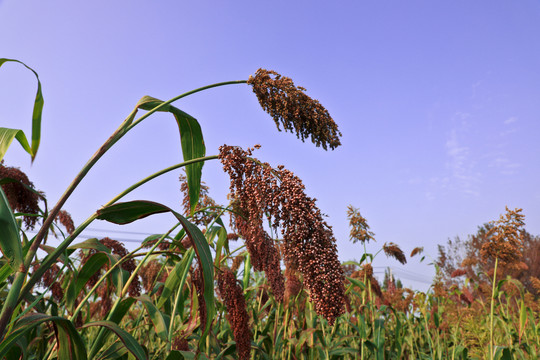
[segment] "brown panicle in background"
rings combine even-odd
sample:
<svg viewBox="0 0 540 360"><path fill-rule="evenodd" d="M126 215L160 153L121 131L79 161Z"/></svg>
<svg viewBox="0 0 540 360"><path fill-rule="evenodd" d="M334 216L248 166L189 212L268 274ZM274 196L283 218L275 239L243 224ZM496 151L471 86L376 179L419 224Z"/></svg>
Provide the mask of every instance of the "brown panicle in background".
<svg viewBox="0 0 540 360"><path fill-rule="evenodd" d="M211 208L207 210L212 213L212 208L217 206L216 202L209 196L209 187L205 183L201 181L200 187L200 191L199 200L195 208L196 213L191 217L190 221L198 225L208 225L212 219L211 215L210 215L205 212L196 212L206 208ZM188 186L187 181L187 177L182 173L179 177L180 183L180 189L183 195L183 200L182 204L184 208L184 214L189 215L191 211Z"/></svg>
<svg viewBox="0 0 540 360"><path fill-rule="evenodd" d="M261 258L262 254L260 247L267 248L266 253L276 250L272 257L272 272L279 268L279 252L272 241L265 233L262 227L263 221L269 215L273 229L280 229L283 236L283 257L287 266L299 271L303 277L305 285L310 295L310 300L315 306L317 313L324 316L332 325L336 317L344 313L344 275L337 253L336 242L330 228L323 219L320 211L315 204L315 200L305 195L303 182L291 172L280 166L275 170L268 164L250 158L253 148L245 151L238 147L226 146L220 147L220 159L231 180L230 191L239 215L236 222L239 234L246 239L246 246L251 255L254 266L265 267Z"/></svg>
<svg viewBox="0 0 540 360"><path fill-rule="evenodd" d="M302 284L298 277L298 276L294 270L286 268L285 273L286 280L285 285L285 291L284 296L285 302L287 305L290 301L295 299L300 292L302 288Z"/></svg>
<svg viewBox="0 0 540 360"><path fill-rule="evenodd" d="M202 277L202 272L200 267L197 267L194 271L192 277L192 281L196 289L199 306L199 316L201 325L199 326L203 329L207 328L206 327L206 317L207 319L206 303L204 297L204 281Z"/></svg>
<svg viewBox="0 0 540 360"><path fill-rule="evenodd" d="M394 243L391 242L387 244L384 244L383 249L387 257L392 257L394 258L402 264L404 265L407 261L405 256L403 252L399 247L399 246Z"/></svg>
<svg viewBox="0 0 540 360"><path fill-rule="evenodd" d="M359 210L351 205L349 205L347 209L347 217L349 221L350 231L350 239L353 243L360 242L364 243L373 240L375 241L374 237L374 233L369 230L370 228L368 224L366 219L362 216Z"/></svg>
<svg viewBox="0 0 540 360"><path fill-rule="evenodd" d="M509 210L506 206L506 214L500 216L499 220L492 222L493 226L488 231L487 241L482 245L480 253L484 261L499 259L500 263L503 265L514 263L520 260L522 256L523 243L521 231L524 224L524 215L521 213L522 209Z"/></svg>
<svg viewBox="0 0 540 360"><path fill-rule="evenodd" d="M59 302L63 299L64 295L64 291L60 283L61 275L63 274L59 274L61 269L57 264L52 264L45 272L38 283L45 287L50 287L52 296L53 299ZM35 272L39 269L40 265L38 262L35 262L33 266L33 271Z"/></svg>
<svg viewBox="0 0 540 360"><path fill-rule="evenodd" d="M411 258L422 253L424 250L424 248L422 247L415 247L412 251L410 255Z"/></svg>
<svg viewBox="0 0 540 360"><path fill-rule="evenodd" d="M238 283L234 274L229 268L222 268L217 277L218 288L219 296L223 299L227 312L227 319L232 329L237 349L239 359L246 360L250 358L251 348L251 331L249 327L249 317L247 313L244 295L241 287Z"/></svg>
<svg viewBox="0 0 540 360"><path fill-rule="evenodd" d="M451 275L452 278L459 277L467 274L467 271L464 269L461 268L454 270Z"/></svg>
<svg viewBox="0 0 540 360"><path fill-rule="evenodd" d="M295 86L290 78L282 76L273 70L258 69L254 76L250 76L247 83L252 86L262 108L272 116L280 131L280 122L286 132L294 132L303 141L309 137L316 146L322 146L326 151L329 146L332 150L341 145L340 139L341 133L327 110L316 100L311 98L304 93L305 88Z"/></svg>
<svg viewBox="0 0 540 360"><path fill-rule="evenodd" d="M375 277L373 277L373 268L370 262L365 264L360 268L362 269L352 272L351 277L366 283L366 285L369 283L374 294L379 298L383 298L383 294L379 283Z"/></svg>
<svg viewBox="0 0 540 360"><path fill-rule="evenodd" d="M159 274L163 267L159 261L155 260L150 260L147 264L142 266L140 272L140 276L142 280L142 285L146 293L149 294L152 292L155 283Z"/></svg>
<svg viewBox="0 0 540 360"><path fill-rule="evenodd" d="M18 212L26 214L39 214L39 205L38 203L40 196L39 194L31 190L35 190L33 183L28 179L27 175L18 168L4 166L3 161L0 161L0 179L9 178L15 180L1 185L2 188L10 205L14 212ZM33 229L38 219L36 216L23 216L24 223L27 229ZM40 197L44 198L42 192Z"/></svg>
<svg viewBox="0 0 540 360"><path fill-rule="evenodd" d="M262 227L262 223L257 224L257 222L253 223L246 221L241 216L235 216L236 227L238 231L246 240L246 246L250 254L253 267L258 271L264 271L275 298L279 302L283 300L284 286L284 278L280 268L280 263L281 257L276 247L274 242Z"/></svg>
<svg viewBox="0 0 540 360"><path fill-rule="evenodd" d="M129 254L127 250L123 244L115 240L106 237L98 241L110 249L113 254L118 256L119 260ZM137 275L129 286L129 295L133 297L140 296L141 292L141 284ZM133 258L127 259L120 265L122 269L126 271L130 274L136 269L136 264ZM81 250L81 264L84 265L89 260L91 256L98 251L91 249L85 253ZM87 286L90 287L95 285L102 273L98 272L88 279ZM108 268L108 264L103 267Z"/></svg>
<svg viewBox="0 0 540 360"><path fill-rule="evenodd" d="M245 256L244 254L240 254L236 256L235 256L232 262L231 269L231 271L236 272L239 268L240 266L243 262L245 258Z"/></svg>
<svg viewBox="0 0 540 360"><path fill-rule="evenodd" d="M68 212L64 210L60 210L56 218L56 220L60 222L65 228L69 235L74 234L72 233L76 230L75 229L74 223L71 216Z"/></svg>

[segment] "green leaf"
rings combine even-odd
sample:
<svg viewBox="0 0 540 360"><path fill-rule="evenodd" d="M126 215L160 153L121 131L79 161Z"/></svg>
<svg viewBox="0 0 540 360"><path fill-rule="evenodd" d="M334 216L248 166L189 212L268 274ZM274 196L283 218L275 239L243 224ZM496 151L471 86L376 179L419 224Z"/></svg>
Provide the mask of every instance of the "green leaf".
<svg viewBox="0 0 540 360"><path fill-rule="evenodd" d="M32 161L34 160L39 147L41 134L41 123L44 101L41 88L41 83L38 74L31 68L22 62L14 59L0 58L0 67L7 62L15 62L21 64L34 73L36 77L38 84L37 92L35 97L32 118L32 142L30 147L23 132L20 136L24 136L24 141L17 137L17 139L26 151L31 155ZM4 150L4 145L2 140L0 140L0 160L2 159L9 144ZM9 143L14 139L12 137ZM27 144L26 145L22 143L23 141ZM2 138L1 134L0 138Z"/></svg>
<svg viewBox="0 0 540 360"><path fill-rule="evenodd" d="M146 201L134 201L130 202L118 203L98 210L97 213L98 214L97 219L104 220L117 224L124 225L154 214L162 213L172 211L172 210L162 204Z"/></svg>
<svg viewBox="0 0 540 360"><path fill-rule="evenodd" d="M96 321L83 325L83 328L94 326L98 326L106 328L111 331L115 333L126 348L130 352L134 355L137 360L146 360L147 358L146 354L140 344L126 331L121 328L115 323L111 321Z"/></svg>
<svg viewBox="0 0 540 360"><path fill-rule="evenodd" d="M251 262L251 256L248 254L246 254L244 262L244 266L243 285L243 292L246 293L249 286L249 283L251 275L251 267L252 269Z"/></svg>
<svg viewBox="0 0 540 360"><path fill-rule="evenodd" d="M219 268L220 267L221 257L222 250L225 244L228 242L227 233L226 229L223 227L218 227L219 230L218 235L218 239L216 248L215 252L216 252L214 264L215 268Z"/></svg>
<svg viewBox="0 0 540 360"><path fill-rule="evenodd" d="M214 270L212 257L209 246L204 235L199 228L190 222L183 216L164 205L154 202L140 201L141 200L115 204L98 210L96 218L119 224L126 224L153 214L167 212L171 212L182 225L186 233L193 241L196 254L203 273L203 282L204 286L203 295L206 303L207 315L206 327L201 337L201 343L208 333L212 324L213 319L216 312L214 300Z"/></svg>
<svg viewBox="0 0 540 360"><path fill-rule="evenodd" d="M357 279L350 277L346 277L346 278L352 285L356 286L357 286L363 290L365 290L366 289L365 284L361 281ZM352 289L352 286L349 288L350 289ZM348 289L347 293L350 291Z"/></svg>
<svg viewBox="0 0 540 360"><path fill-rule="evenodd" d="M329 354L331 356L339 356L340 358L347 354L356 355L358 355L359 351L356 349L348 347L341 347L343 348L338 348L330 351Z"/></svg>
<svg viewBox="0 0 540 360"><path fill-rule="evenodd" d="M0 127L0 161L2 160L7 151L11 144L14 139L17 139L20 144L26 152L32 155L32 150L25 135L23 131L19 129L12 129L8 128Z"/></svg>
<svg viewBox="0 0 540 360"><path fill-rule="evenodd" d="M67 250L86 249L90 249L108 253L110 253L110 249L108 248L97 240L97 238L92 238L84 241L80 243L72 245L67 248Z"/></svg>
<svg viewBox="0 0 540 360"><path fill-rule="evenodd" d="M88 281L96 272L102 268L104 264L108 263L110 260L106 253L96 253L91 256L85 263L77 275L75 279L71 281L68 288L66 292L66 304L68 308L73 308L76 300L80 292L84 287Z"/></svg>
<svg viewBox="0 0 540 360"><path fill-rule="evenodd" d="M0 269L0 284L2 284L10 275L14 273L14 271L9 264L9 263L6 262Z"/></svg>
<svg viewBox="0 0 540 360"><path fill-rule="evenodd" d="M20 265L23 263L23 257L22 246L19 237L19 229L15 218L11 208L3 190L0 188L0 248L10 267L15 271L19 270Z"/></svg>
<svg viewBox="0 0 540 360"><path fill-rule="evenodd" d="M510 351L508 348L501 346L496 346L494 356L494 360L510 360L512 359Z"/></svg>
<svg viewBox="0 0 540 360"><path fill-rule="evenodd" d="M185 283L192 262L195 255L195 252L191 249L189 249L184 256L182 260L176 263L174 268L168 276L165 282L162 293L158 302L158 308L161 308L178 287L183 287Z"/></svg>
<svg viewBox="0 0 540 360"><path fill-rule="evenodd" d="M171 105L164 105L157 111L170 112L175 117L180 133L182 150L184 161L187 161L205 156L206 151L201 128L199 123L194 117ZM191 211L192 215L199 198L202 169L204 163L200 162L186 166L186 172ZM163 101L149 96L145 96L138 102L137 107L145 110L151 110L164 103Z"/></svg>
<svg viewBox="0 0 540 360"><path fill-rule="evenodd" d="M123 356L128 352L125 346L119 341L117 341L110 346L102 353L101 354L98 360L114 360L119 359Z"/></svg>
<svg viewBox="0 0 540 360"><path fill-rule="evenodd" d="M38 313L24 317L17 322L11 332L4 338L0 344L0 358L3 358L6 354L17 341L29 331L44 322L52 322L57 327L58 333L58 354L60 359L66 359L83 360L87 359L85 345L71 321L61 317L42 314Z"/></svg>
<svg viewBox="0 0 540 360"><path fill-rule="evenodd" d="M143 295L135 298L138 300L144 305L151 320L154 325L155 331L156 333L162 340L167 341L168 339L168 331L166 323L162 313L160 312L152 302L152 300L147 295Z"/></svg>

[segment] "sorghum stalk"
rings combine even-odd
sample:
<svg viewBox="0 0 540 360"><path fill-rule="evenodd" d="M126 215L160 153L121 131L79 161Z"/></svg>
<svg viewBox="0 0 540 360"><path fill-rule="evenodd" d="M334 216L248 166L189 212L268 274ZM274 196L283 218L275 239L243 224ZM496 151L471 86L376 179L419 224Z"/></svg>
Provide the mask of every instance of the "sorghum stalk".
<svg viewBox="0 0 540 360"><path fill-rule="evenodd" d="M493 360L494 354L493 328L494 308L495 297L496 279L497 270L498 262L498 258L495 258L494 273L493 275L492 292L490 308L490 344L489 348L490 354L490 360Z"/></svg>

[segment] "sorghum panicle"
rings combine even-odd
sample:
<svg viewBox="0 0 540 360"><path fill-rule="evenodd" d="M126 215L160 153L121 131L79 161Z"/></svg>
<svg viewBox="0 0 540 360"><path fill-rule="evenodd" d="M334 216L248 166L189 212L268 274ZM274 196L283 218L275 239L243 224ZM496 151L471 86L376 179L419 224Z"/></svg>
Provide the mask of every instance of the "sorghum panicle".
<svg viewBox="0 0 540 360"><path fill-rule="evenodd" d="M268 164L249 158L253 149L245 151L238 147L221 146L219 155L225 171L229 174L231 181L230 190L238 214L236 222L239 234L246 239L246 246L252 257L252 262L255 268L263 269L269 274L264 264L268 253L275 251L272 262L277 264L273 269L279 268L279 252L274 244L265 233L262 226L264 220L268 215L272 226L275 230L279 228L283 237L283 256L287 267L297 270L303 275L304 283L317 312L324 317L332 324L337 316L344 312L344 282L343 270L337 256L336 242L329 227L323 219L323 215L315 204L315 200L305 195L303 182L291 172L280 166L275 170ZM261 254L261 247L268 250Z"/></svg>
<svg viewBox="0 0 540 360"><path fill-rule="evenodd" d="M204 281L202 275L201 267L197 267L194 271L192 277L192 281L196 289L199 306L199 316L202 330L206 327L207 316L206 303L204 297Z"/></svg>
<svg viewBox="0 0 540 360"><path fill-rule="evenodd" d="M71 216L68 212L64 210L60 210L56 218L56 220L60 222L65 228L67 232L71 235L75 230L75 228L73 220Z"/></svg>
<svg viewBox="0 0 540 360"><path fill-rule="evenodd" d="M354 206L349 205L347 211L347 216L349 221L350 231L350 239L353 243L360 242L365 243L371 240L375 240L374 233L369 230L369 226L366 219L360 213L359 209L352 207Z"/></svg>
<svg viewBox="0 0 540 360"><path fill-rule="evenodd" d="M524 215L521 213L522 209L509 210L506 206L506 214L502 215L499 220L492 222L492 226L487 233L487 241L482 245L480 253L484 261L498 259L502 265L514 263L519 261L523 255L522 251L523 247L523 237L522 228L524 224Z"/></svg>
<svg viewBox="0 0 540 360"><path fill-rule="evenodd" d="M40 195L29 189L35 189L33 183L28 179L27 175L18 168L4 166L3 161L0 164L0 179L5 178L10 178L16 181L1 185L9 203L14 212L18 212L28 214L39 214L39 205L38 203ZM39 217L31 216L24 216L23 218L26 229L33 229ZM41 195L43 197L42 192Z"/></svg>
<svg viewBox="0 0 540 360"><path fill-rule="evenodd" d="M272 116L279 130L281 124L285 131L294 132L303 141L309 137L316 146L322 146L326 151L329 146L332 150L341 145L340 139L341 133L327 110L316 100L311 98L304 93L305 88L295 86L290 78L282 76L273 70L258 69L255 76L250 76L247 83L253 86L253 90L257 97L262 108Z"/></svg>
<svg viewBox="0 0 540 360"><path fill-rule="evenodd" d="M424 250L424 248L422 247L415 247L412 251L410 255L411 258L422 253Z"/></svg>
<svg viewBox="0 0 540 360"><path fill-rule="evenodd" d="M227 319L231 327L236 344L239 359L246 360L250 358L251 348L251 338L252 334L249 325L249 317L246 308L245 300L241 286L237 282L237 280L233 272L227 268L222 268L218 275L217 281L219 294L225 305L227 312Z"/></svg>
<svg viewBox="0 0 540 360"><path fill-rule="evenodd" d="M402 264L406 264L407 262L405 255L401 249L400 250L399 246L394 243L390 242L390 243L383 245L383 249L385 253L388 257L392 257L394 258Z"/></svg>
<svg viewBox="0 0 540 360"><path fill-rule="evenodd" d="M123 244L115 240L106 237L98 241L101 243L112 251L113 254L118 256L119 259L125 257L128 253L127 249L125 248ZM141 292L141 287L140 282L138 276L136 276L131 283L129 287L129 296L139 296ZM136 268L136 264L134 258L129 258L120 265L122 269L126 271L131 274ZM81 264L83 265L89 260L91 256L98 251L91 249L85 253L81 251ZM95 285L101 275L101 272L98 272L92 276L87 283L87 287L91 287ZM108 264L103 267L108 268Z"/></svg>

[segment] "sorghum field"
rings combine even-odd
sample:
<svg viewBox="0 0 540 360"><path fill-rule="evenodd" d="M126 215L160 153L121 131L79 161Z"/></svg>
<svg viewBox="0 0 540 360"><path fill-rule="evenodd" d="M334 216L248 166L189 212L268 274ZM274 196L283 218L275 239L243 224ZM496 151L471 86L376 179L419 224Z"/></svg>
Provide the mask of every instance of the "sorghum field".
<svg viewBox="0 0 540 360"><path fill-rule="evenodd" d="M525 232L525 218L520 209L506 209L497 220L479 226L478 233L439 247L438 258L429 260L421 247L406 255L395 243L380 244L380 251L374 254L364 252L359 261L339 262L335 238L312 197L305 193L301 179L282 166L275 167L255 157L258 146L248 149L224 144L214 155L206 155L201 127L196 119L172 105L174 101L215 86L250 85L263 108L280 128L327 150L339 147L341 133L325 108L289 79L274 72L260 69L246 80L220 83L193 90L165 102L148 96L142 98L119 127L88 161L54 206L15 164L0 164L0 244L2 255L0 262L0 359L436 359L540 359L539 297L540 285L540 238ZM63 205L95 163L129 131L156 112L169 112L178 125L184 161L151 175L130 186L99 209L88 209L89 218L76 225ZM112 238L82 240L77 236L94 221L127 224L158 213L169 213L176 225L146 239L141 246L131 251ZM395 278L375 279L372 267L382 255L404 264L408 261L430 261L437 274L428 292L403 288ZM175 170L180 172L178 186L185 198L175 209L147 200L122 202L122 198L135 189L161 175ZM15 139L36 162L40 138L43 101L39 79L30 136L17 129L0 128L0 159ZM201 181L202 166L205 161L219 161L230 180L229 204L217 204L211 197L210 189ZM361 246L376 239L359 210L351 205L347 210L350 227L350 240ZM55 248L46 243L53 236L61 241ZM16 60L0 59L0 66L9 61L27 66Z"/></svg>

